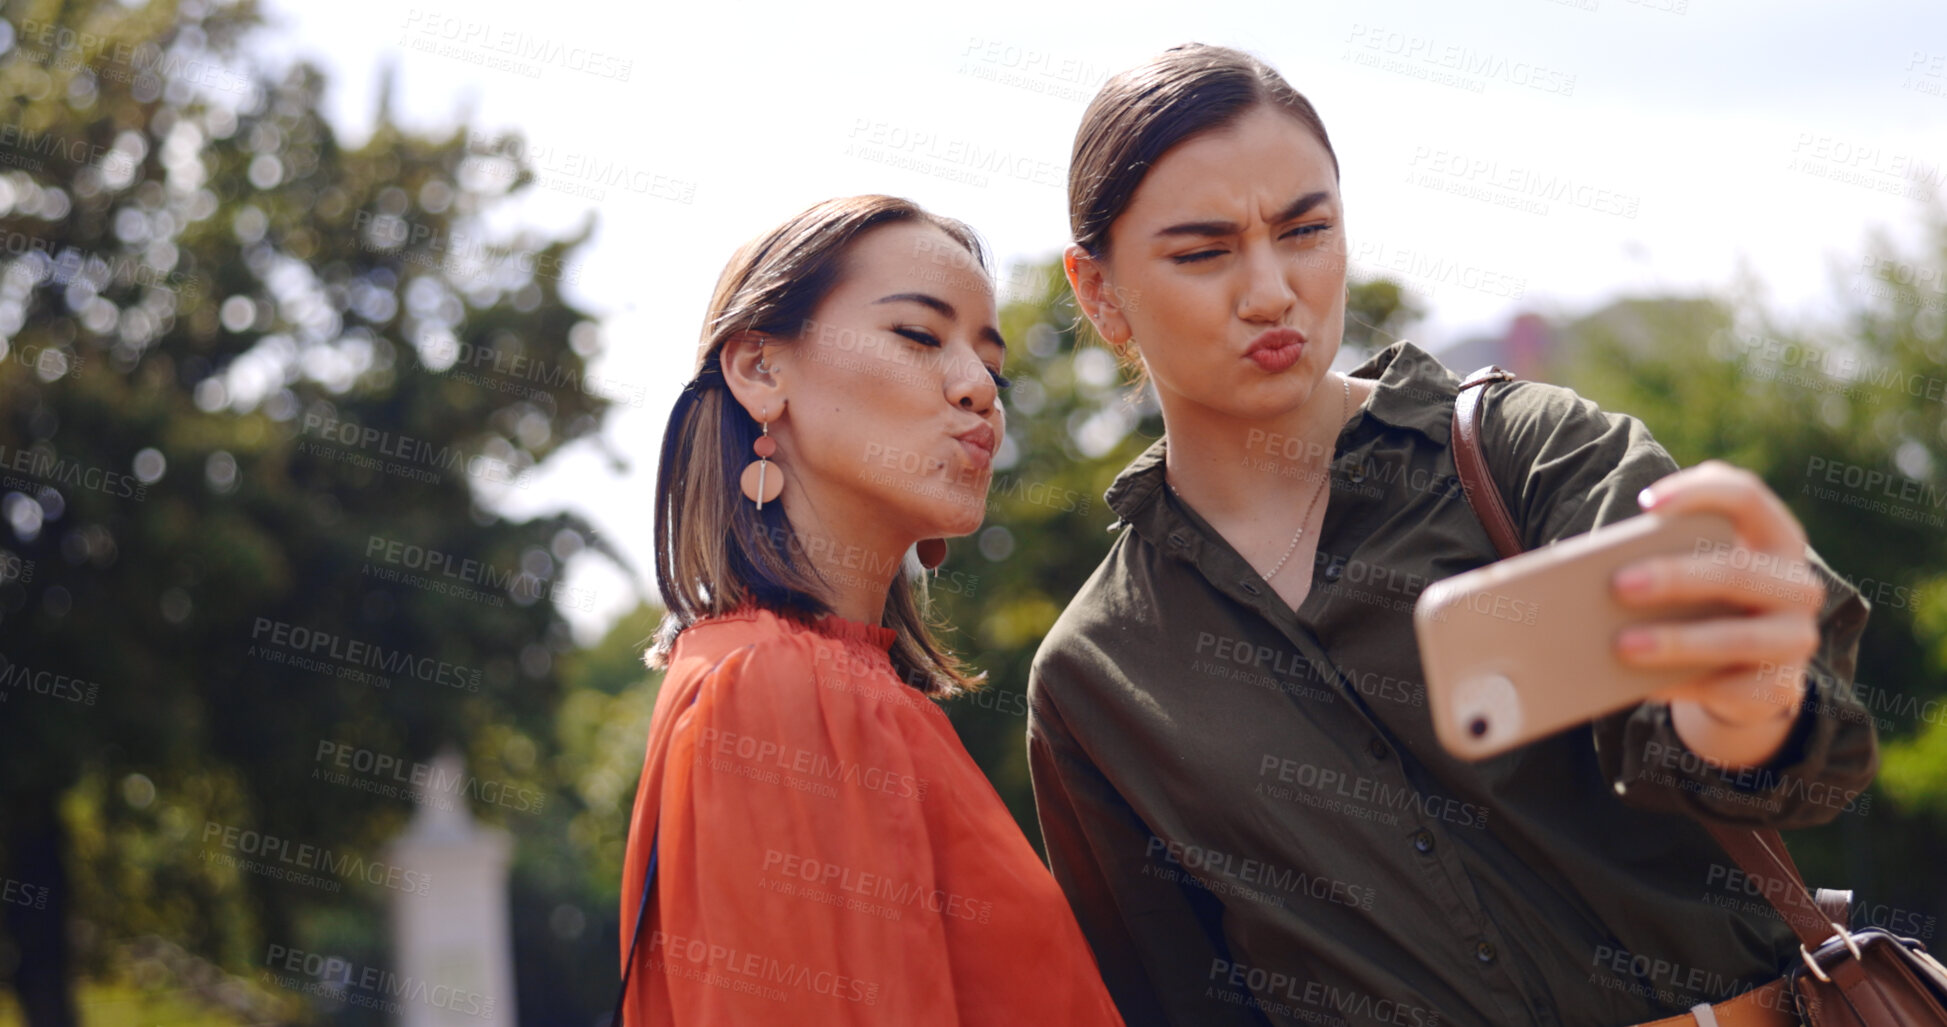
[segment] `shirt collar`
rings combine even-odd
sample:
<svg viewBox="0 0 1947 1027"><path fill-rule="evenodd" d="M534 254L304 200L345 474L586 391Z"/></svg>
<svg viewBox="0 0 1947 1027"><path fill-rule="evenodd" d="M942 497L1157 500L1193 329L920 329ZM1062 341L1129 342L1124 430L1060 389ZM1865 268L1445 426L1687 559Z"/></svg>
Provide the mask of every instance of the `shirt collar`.
<svg viewBox="0 0 1947 1027"><path fill-rule="evenodd" d="M1392 427L1418 431L1443 448L1450 443L1451 418L1460 380L1431 354L1403 339L1378 352L1347 374L1354 378L1377 379L1377 389L1353 419L1368 415ZM1152 503L1164 486L1167 435L1148 447L1120 472L1104 495L1105 501L1123 522L1135 523L1141 511Z"/></svg>
<svg viewBox="0 0 1947 1027"><path fill-rule="evenodd" d="M1394 427L1417 430L1441 446L1449 445L1454 406L1460 380L1435 357L1412 343L1401 340L1374 355L1348 374L1356 378L1378 378L1377 389L1363 411Z"/></svg>

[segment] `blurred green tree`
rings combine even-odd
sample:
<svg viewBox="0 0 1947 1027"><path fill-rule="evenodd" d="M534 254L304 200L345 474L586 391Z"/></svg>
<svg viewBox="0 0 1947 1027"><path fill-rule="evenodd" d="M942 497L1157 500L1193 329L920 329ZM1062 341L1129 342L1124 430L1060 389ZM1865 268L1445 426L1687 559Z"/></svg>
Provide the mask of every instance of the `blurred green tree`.
<svg viewBox="0 0 1947 1027"><path fill-rule="evenodd" d="M259 20L253 4L23 0L7 10L11 43L0 62L0 588L0 874L33 890L35 905L8 904L0 960L30 1024L73 1024L72 980L113 976L121 943L151 934L233 970L263 964L266 943L365 954L381 949L380 887L321 892L224 865L226 831L244 831L372 859L412 806L316 779L325 746L342 744L412 762L453 743L476 777L541 790L568 631L556 607L563 563L598 543L572 516L512 523L491 512L493 498L527 486L534 467L567 442L593 433L618 390L586 373L601 341L594 321L565 296L575 238L489 237L484 216L532 175L502 147L407 134L382 110L371 139L348 149L320 116L321 76L302 63L277 77L250 66L238 42ZM521 996L545 1009L546 989Z"/></svg>
<svg viewBox="0 0 1947 1027"><path fill-rule="evenodd" d="M1350 282L1343 340L1343 347L1362 358L1398 340L1407 329L1424 317L1426 310L1396 281L1384 277L1364 280L1355 278Z"/></svg>
<svg viewBox="0 0 1947 1027"><path fill-rule="evenodd" d="M1931 940L1932 918L1947 907L1947 891L1938 877L1938 853L1947 841L1947 531L1947 300L1938 283L1947 262L1947 218L1936 208L1923 218L1925 241L1917 251L1903 252L1884 239L1872 240L1858 271L1835 283L1844 313L1840 322L1821 330L1787 322L1769 311L1755 285L1731 297L1642 298L1619 301L1559 326L1555 344L1560 380L1605 407L1640 416L1681 466L1716 457L1756 472L1790 507L1821 554L1874 604L1854 679L1879 728L1884 757L1871 802L1819 829L1794 834L1793 846L1815 884L1858 889L1863 920Z"/></svg>

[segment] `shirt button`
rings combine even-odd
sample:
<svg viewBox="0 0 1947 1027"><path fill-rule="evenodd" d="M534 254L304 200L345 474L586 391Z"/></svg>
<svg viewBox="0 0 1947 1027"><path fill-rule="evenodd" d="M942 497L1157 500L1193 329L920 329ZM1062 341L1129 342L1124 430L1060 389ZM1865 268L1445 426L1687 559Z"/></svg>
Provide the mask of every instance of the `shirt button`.
<svg viewBox="0 0 1947 1027"><path fill-rule="evenodd" d="M1496 950L1492 944L1484 940L1477 943L1476 950L1477 959L1483 963L1493 963L1496 957Z"/></svg>
<svg viewBox="0 0 1947 1027"><path fill-rule="evenodd" d="M1418 830L1411 836L1413 845L1417 851L1423 854L1429 853L1433 850L1435 843L1434 836L1427 830L1423 828Z"/></svg>
<svg viewBox="0 0 1947 1027"><path fill-rule="evenodd" d="M1344 564L1342 560L1334 559L1326 568L1323 575L1326 582L1335 582L1339 580L1343 573Z"/></svg>
<svg viewBox="0 0 1947 1027"><path fill-rule="evenodd" d="M1360 484L1366 479L1366 473L1362 466L1355 465L1349 472L1347 476L1350 481L1354 484Z"/></svg>
<svg viewBox="0 0 1947 1027"><path fill-rule="evenodd" d="M1372 757L1377 760L1382 760L1387 757L1389 750L1385 742L1380 738L1375 736L1369 740L1367 748Z"/></svg>

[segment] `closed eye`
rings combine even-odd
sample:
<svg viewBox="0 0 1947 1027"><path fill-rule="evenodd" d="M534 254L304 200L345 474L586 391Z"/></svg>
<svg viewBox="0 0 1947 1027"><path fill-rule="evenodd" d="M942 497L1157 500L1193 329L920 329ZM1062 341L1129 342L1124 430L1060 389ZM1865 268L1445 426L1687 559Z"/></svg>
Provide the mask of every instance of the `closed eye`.
<svg viewBox="0 0 1947 1027"><path fill-rule="evenodd" d="M937 348L941 345L939 339L923 329L907 327L893 329L895 333L926 346ZM1011 387L1012 381L993 368L985 368L999 391L1006 391Z"/></svg>
<svg viewBox="0 0 1947 1027"><path fill-rule="evenodd" d="M1172 256L1170 259L1177 264L1190 264L1204 261L1230 252L1222 249L1210 249ZM1327 222L1319 222L1297 226L1283 233L1282 238L1303 237L1321 233L1332 228L1332 224Z"/></svg>

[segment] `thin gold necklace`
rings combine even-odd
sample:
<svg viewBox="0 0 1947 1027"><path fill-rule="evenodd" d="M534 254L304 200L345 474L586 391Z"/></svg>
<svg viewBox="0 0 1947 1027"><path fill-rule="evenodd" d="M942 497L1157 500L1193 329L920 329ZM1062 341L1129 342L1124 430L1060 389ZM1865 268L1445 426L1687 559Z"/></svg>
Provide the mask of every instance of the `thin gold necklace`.
<svg viewBox="0 0 1947 1027"><path fill-rule="evenodd" d="M1326 473L1321 474L1321 479L1303 516L1300 520L1298 528L1280 559L1268 574L1261 576L1267 584L1279 573L1300 541L1310 517L1329 480L1330 459L1328 457ZM1348 377L1342 376L1342 403L1339 424L1341 429L1349 412L1350 389ZM1172 494L1181 498L1165 475L1165 485Z"/></svg>

